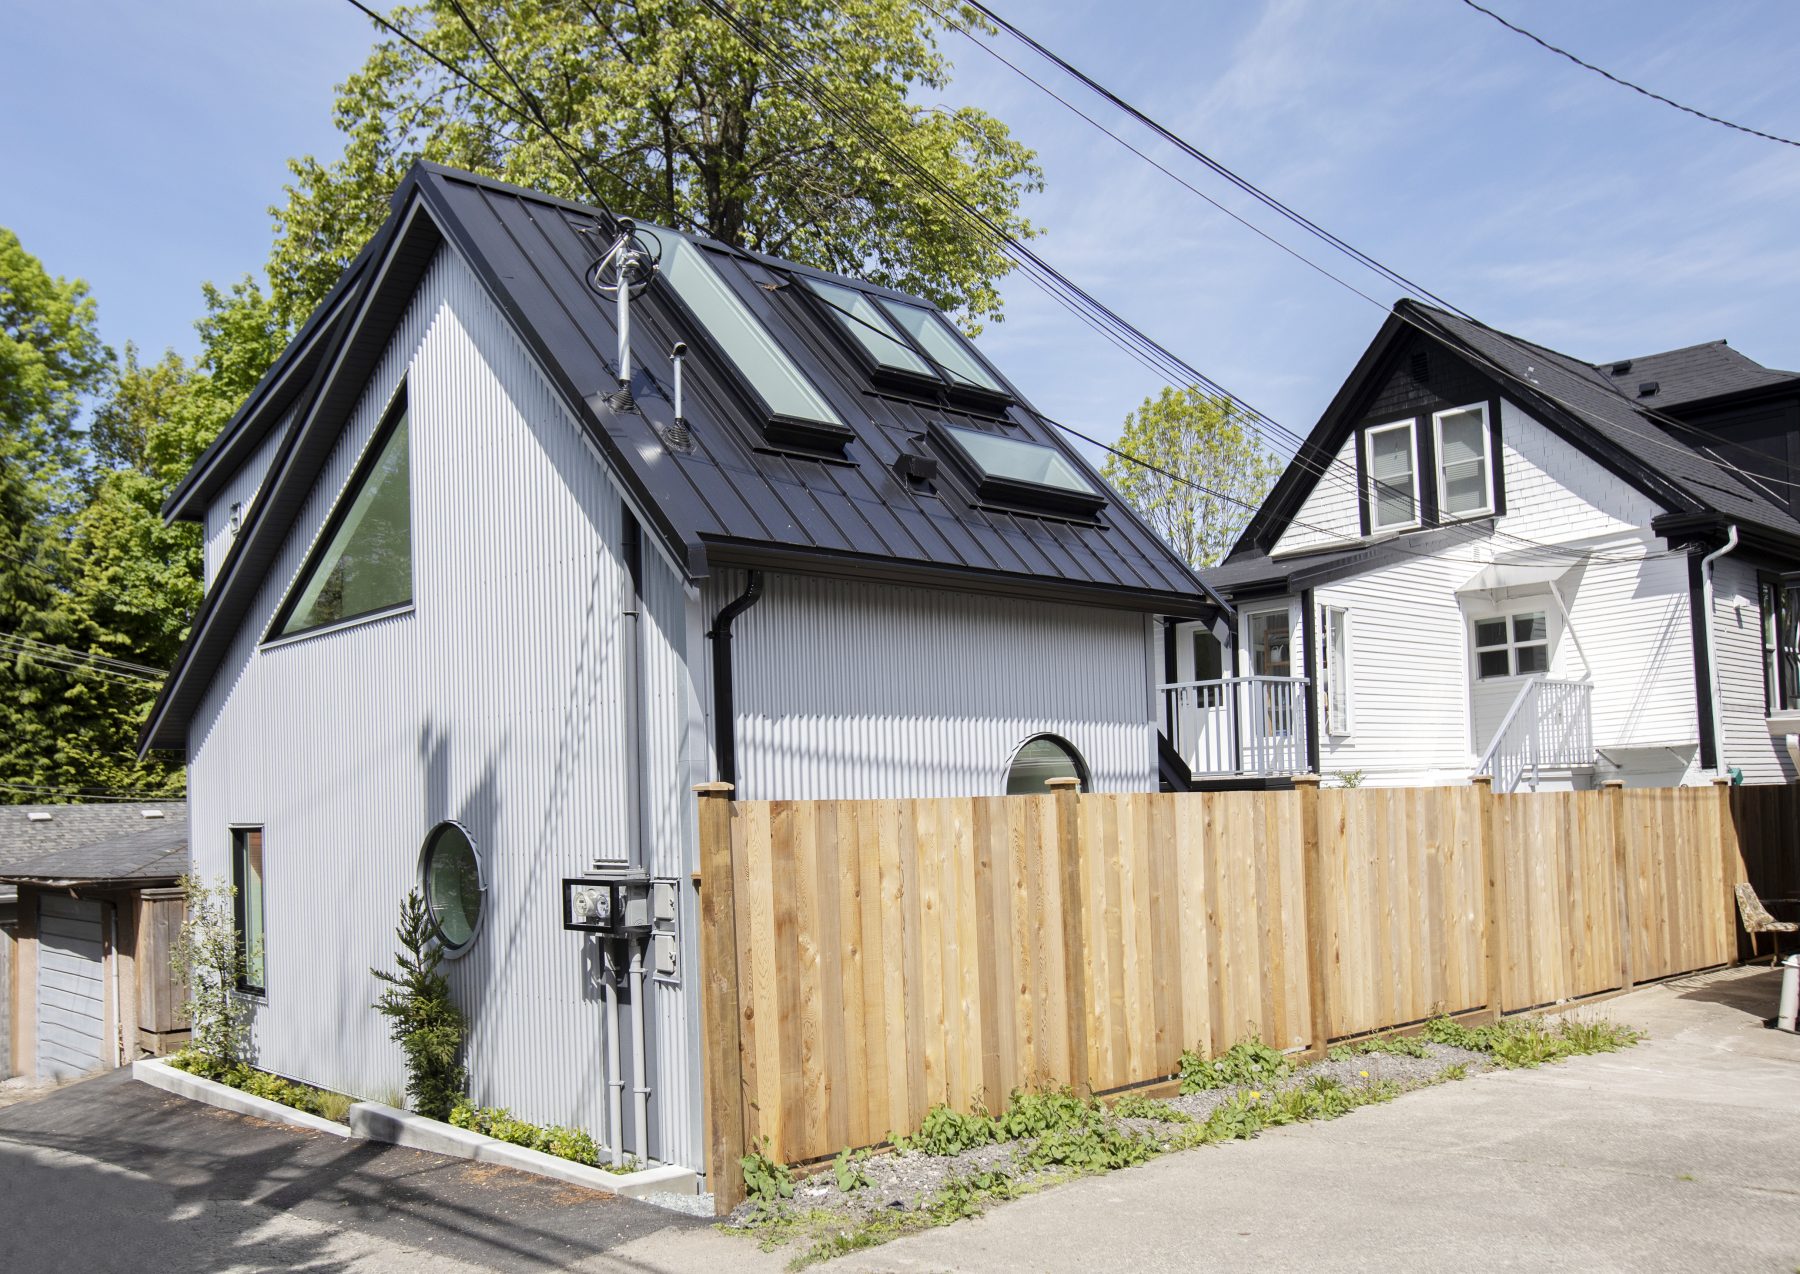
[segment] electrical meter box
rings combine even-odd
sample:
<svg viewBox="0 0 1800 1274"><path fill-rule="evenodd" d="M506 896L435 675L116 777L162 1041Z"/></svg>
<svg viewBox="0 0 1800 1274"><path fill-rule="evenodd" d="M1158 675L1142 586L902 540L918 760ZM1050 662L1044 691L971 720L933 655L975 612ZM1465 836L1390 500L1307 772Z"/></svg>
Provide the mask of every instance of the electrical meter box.
<svg viewBox="0 0 1800 1274"><path fill-rule="evenodd" d="M647 876L621 875L612 877L571 878L562 880L564 928L616 937L647 934L652 928L652 886Z"/></svg>

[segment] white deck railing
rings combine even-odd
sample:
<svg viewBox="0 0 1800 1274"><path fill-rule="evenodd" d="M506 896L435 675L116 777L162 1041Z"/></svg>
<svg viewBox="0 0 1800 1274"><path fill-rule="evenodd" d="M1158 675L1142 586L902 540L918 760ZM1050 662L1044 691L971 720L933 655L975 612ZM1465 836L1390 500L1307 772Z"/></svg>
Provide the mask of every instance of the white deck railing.
<svg viewBox="0 0 1800 1274"><path fill-rule="evenodd" d="M1165 733L1194 776L1247 775L1274 775L1300 773L1307 769L1305 678L1251 676L1161 684Z"/></svg>
<svg viewBox="0 0 1800 1274"><path fill-rule="evenodd" d="M1475 774L1491 774L1495 792L1515 792L1522 782L1536 790L1543 770L1592 765L1595 757L1591 716L1592 684L1587 682L1535 678L1522 687L1475 769Z"/></svg>

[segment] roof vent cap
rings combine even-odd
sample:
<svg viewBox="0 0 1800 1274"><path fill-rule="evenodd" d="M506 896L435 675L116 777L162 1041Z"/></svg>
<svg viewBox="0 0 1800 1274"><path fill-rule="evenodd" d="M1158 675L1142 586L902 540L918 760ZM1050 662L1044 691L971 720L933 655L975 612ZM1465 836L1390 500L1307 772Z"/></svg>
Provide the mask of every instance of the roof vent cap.
<svg viewBox="0 0 1800 1274"><path fill-rule="evenodd" d="M1639 397L1646 397L1653 396L1658 392L1660 387L1659 382L1655 381L1644 381L1639 384L1637 392Z"/></svg>
<svg viewBox="0 0 1800 1274"><path fill-rule="evenodd" d="M1632 368L1633 364L1632 360L1628 359L1615 362L1610 369L1610 374L1614 376L1621 376L1627 374Z"/></svg>
<svg viewBox="0 0 1800 1274"><path fill-rule="evenodd" d="M159 809L146 809L141 811L143 819L162 819L166 816L163 811Z"/></svg>
<svg viewBox="0 0 1800 1274"><path fill-rule="evenodd" d="M52 816L49 812L36 811L27 813L28 821L33 822L44 822L52 820Z"/></svg>

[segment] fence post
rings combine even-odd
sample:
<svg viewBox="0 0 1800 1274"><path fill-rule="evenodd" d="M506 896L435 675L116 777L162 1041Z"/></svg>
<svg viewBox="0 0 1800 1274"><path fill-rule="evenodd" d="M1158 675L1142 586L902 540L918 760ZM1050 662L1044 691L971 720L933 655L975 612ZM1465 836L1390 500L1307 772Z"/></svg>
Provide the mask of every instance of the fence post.
<svg viewBox="0 0 1800 1274"><path fill-rule="evenodd" d="M1503 862L1495 831L1495 802L1491 773L1472 776L1471 782L1476 791L1477 811L1477 834L1480 839L1482 868L1484 877L1484 917L1482 939L1489 1020L1496 1021L1504 1014L1504 983L1503 946L1506 915Z"/></svg>
<svg viewBox="0 0 1800 1274"><path fill-rule="evenodd" d="M1070 1062L1072 1087L1080 1095L1090 1091L1088 1030L1091 1007L1087 992L1088 957L1083 939L1084 892L1082 886L1081 855L1080 780L1071 776L1046 780L1056 801L1062 905L1062 930L1070 1024Z"/></svg>
<svg viewBox="0 0 1800 1274"><path fill-rule="evenodd" d="M1612 848L1617 886L1621 960L1621 989L1630 989L1634 984L1633 956L1634 942L1631 905L1631 884L1628 870L1629 862L1624 803L1624 782L1620 779L1609 779L1602 782L1612 829Z"/></svg>
<svg viewBox="0 0 1800 1274"><path fill-rule="evenodd" d="M746 1153L736 921L731 825L733 784L714 782L695 786L699 799L702 1032L708 1176L717 1215L725 1215L745 1197L741 1158Z"/></svg>
<svg viewBox="0 0 1800 1274"><path fill-rule="evenodd" d="M1319 810L1320 776L1313 774L1295 775L1292 780L1300 802L1299 820L1302 842L1302 881L1307 939L1306 954L1311 1038L1308 1057L1322 1059L1328 1051L1331 1032L1329 996L1330 962L1325 880Z"/></svg>
<svg viewBox="0 0 1800 1274"><path fill-rule="evenodd" d="M1713 782L1719 801L1718 825L1720 841L1724 906L1725 963L1730 967L1739 964L1738 922L1736 912L1736 885L1747 877L1732 808L1733 787L1729 778L1715 778Z"/></svg>

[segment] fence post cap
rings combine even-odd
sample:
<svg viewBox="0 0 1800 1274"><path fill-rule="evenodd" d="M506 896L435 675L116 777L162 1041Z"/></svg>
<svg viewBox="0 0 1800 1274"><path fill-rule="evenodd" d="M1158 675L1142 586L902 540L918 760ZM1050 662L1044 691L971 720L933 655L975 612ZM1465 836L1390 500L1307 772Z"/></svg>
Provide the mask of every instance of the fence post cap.
<svg viewBox="0 0 1800 1274"><path fill-rule="evenodd" d="M1610 790L1623 789L1625 785L1623 779L1617 778L1602 780L1601 787L1606 790Z"/></svg>
<svg viewBox="0 0 1800 1274"><path fill-rule="evenodd" d="M1717 786L1729 787L1733 782L1731 778L1724 776L1716 776L1711 781L1712 785Z"/></svg>
<svg viewBox="0 0 1800 1274"><path fill-rule="evenodd" d="M1313 773L1291 775L1291 781L1296 789L1305 788L1317 788L1321 783L1321 776Z"/></svg>
<svg viewBox="0 0 1800 1274"><path fill-rule="evenodd" d="M734 791L734 785L726 782L708 782L695 785L692 790L696 793L705 796L712 796L727 795Z"/></svg>
<svg viewBox="0 0 1800 1274"><path fill-rule="evenodd" d="M1491 787L1493 779L1491 774L1477 774L1472 776L1470 781L1472 785L1480 786Z"/></svg>
<svg viewBox="0 0 1800 1274"><path fill-rule="evenodd" d="M1078 777L1060 776L1046 780L1046 785L1055 792L1068 791L1078 791L1082 782Z"/></svg>

